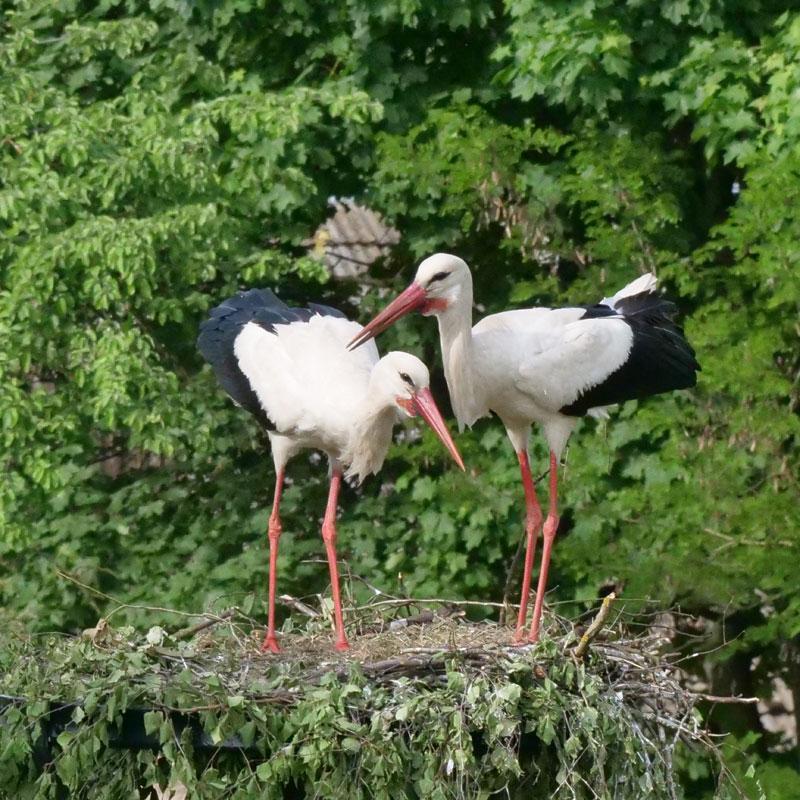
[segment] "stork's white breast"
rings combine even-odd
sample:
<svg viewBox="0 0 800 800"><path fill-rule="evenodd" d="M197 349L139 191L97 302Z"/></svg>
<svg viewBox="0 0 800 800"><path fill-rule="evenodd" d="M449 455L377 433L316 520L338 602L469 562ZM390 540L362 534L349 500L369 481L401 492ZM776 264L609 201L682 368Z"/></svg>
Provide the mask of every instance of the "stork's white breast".
<svg viewBox="0 0 800 800"><path fill-rule="evenodd" d="M353 415L359 411L367 391L370 373L378 358L377 349L373 341L354 351L348 351L346 345L362 328L359 324L343 318L315 315L307 321L275 326L273 333L252 322L245 326L234 342L234 351L240 367L253 388L262 406L279 431L301 438L309 445L331 450L343 447L353 422Z"/></svg>

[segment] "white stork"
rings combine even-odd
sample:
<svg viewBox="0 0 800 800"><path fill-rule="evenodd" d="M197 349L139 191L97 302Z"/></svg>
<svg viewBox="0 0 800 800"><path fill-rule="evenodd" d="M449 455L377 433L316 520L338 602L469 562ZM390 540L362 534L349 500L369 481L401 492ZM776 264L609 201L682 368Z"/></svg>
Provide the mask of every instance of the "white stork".
<svg viewBox="0 0 800 800"><path fill-rule="evenodd" d="M695 385L698 366L693 350L671 318L675 307L655 294L656 278L651 274L642 275L613 296L591 306L515 310L489 315L472 327L473 290L470 269L460 257L438 253L421 262L413 282L354 338L349 346L357 347L411 311L437 316L445 373L452 405L461 430L493 411L502 421L519 460L526 503L526 548L522 592L515 641L522 642L537 535L543 520L529 466L528 441L532 422L541 426L550 450L550 484L549 511L543 527L544 546L529 641L537 641L551 551L559 522L557 500L557 466L562 452L581 415L603 415L605 406Z"/></svg>
<svg viewBox="0 0 800 800"><path fill-rule="evenodd" d="M276 565L281 526L279 511L285 468L288 460L302 449L319 449L329 456L331 474L329 494L322 529L332 584L337 651L348 649L342 618L336 551L336 507L343 472L359 481L380 469L389 447L394 424L402 418L422 415L463 470L461 458L430 392L428 370L416 356L394 351L380 359L375 344L357 352L348 351L346 344L362 327L334 309L313 303L306 308L290 308L269 290L254 289L237 294L213 309L201 328L197 346L234 402L251 412L266 430L270 441L276 474L274 500L268 526L269 552L268 630L261 650L279 652L274 621Z"/></svg>

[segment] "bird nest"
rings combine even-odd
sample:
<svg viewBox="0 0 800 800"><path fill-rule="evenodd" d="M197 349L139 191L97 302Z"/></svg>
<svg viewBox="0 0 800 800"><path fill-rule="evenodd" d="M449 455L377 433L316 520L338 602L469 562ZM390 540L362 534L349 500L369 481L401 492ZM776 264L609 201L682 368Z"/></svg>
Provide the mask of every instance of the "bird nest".
<svg viewBox="0 0 800 800"><path fill-rule="evenodd" d="M588 630L576 630L568 620L550 614L547 635L536 645L512 646L509 627L466 620L463 607L453 603L422 607L411 600L392 605L351 610L351 650L335 654L326 609L306 609L303 626L284 625L281 654L260 653L261 628L233 609L170 635L158 627L141 634L130 628L115 630L104 620L78 638L15 639L0 663L5 675L5 707L0 718L0 783L21 793L36 785L41 796L117 798L149 786L155 798L176 787L197 798L258 797L471 798L503 791L510 797L678 798L682 768L706 783L718 797L741 797L697 708L709 698L684 689L681 673L664 654L664 637L655 631L633 637L618 623L607 625L608 601Z"/></svg>

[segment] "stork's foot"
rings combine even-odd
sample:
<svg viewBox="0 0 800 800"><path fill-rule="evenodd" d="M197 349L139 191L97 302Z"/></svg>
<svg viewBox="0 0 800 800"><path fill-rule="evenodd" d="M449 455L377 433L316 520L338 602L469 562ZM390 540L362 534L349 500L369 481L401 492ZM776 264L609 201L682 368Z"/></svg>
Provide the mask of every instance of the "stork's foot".
<svg viewBox="0 0 800 800"><path fill-rule="evenodd" d="M529 643L526 639L524 627L521 627L516 630L511 642L511 646L523 646Z"/></svg>
<svg viewBox="0 0 800 800"><path fill-rule="evenodd" d="M347 652L350 648L349 642L345 639L340 639L335 642L334 647L337 651L342 652Z"/></svg>
<svg viewBox="0 0 800 800"><path fill-rule="evenodd" d="M276 654L281 652L277 639L274 635L270 635L268 634L264 640L261 647L261 653L270 652Z"/></svg>

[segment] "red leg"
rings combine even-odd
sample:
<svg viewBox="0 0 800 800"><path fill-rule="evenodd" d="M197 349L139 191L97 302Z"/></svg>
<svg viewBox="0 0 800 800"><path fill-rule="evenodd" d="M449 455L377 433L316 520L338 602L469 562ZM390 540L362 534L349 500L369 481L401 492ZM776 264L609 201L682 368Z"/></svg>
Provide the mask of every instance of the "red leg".
<svg viewBox="0 0 800 800"><path fill-rule="evenodd" d="M559 521L557 510L557 478L558 462L555 455L551 450L550 457L550 491L548 516L545 521L543 529L544 542L536 597L532 622L529 635L529 641L534 642L538 641L543 602L546 589L551 552Z"/></svg>
<svg viewBox="0 0 800 800"><path fill-rule="evenodd" d="M334 606L334 616L336 636L335 649L342 651L350 649L344 631L340 597L338 569L335 545L336 541L336 520L337 502L342 475L338 469L334 469L332 474L327 505L322 527L322 536L325 544L330 573Z"/></svg>
<svg viewBox="0 0 800 800"><path fill-rule="evenodd" d="M523 632L525 624L530 588L532 570L539 528L542 521L542 514L537 498L534 484L531 473L528 455L526 450L522 450L517 453L521 472L526 504L526 532L527 538L520 606L514 641L518 643L523 639Z"/></svg>
<svg viewBox="0 0 800 800"><path fill-rule="evenodd" d="M268 527L269 551L269 586L268 609L268 631L261 648L262 652L270 651L274 653L281 652L275 634L275 607L276 571L279 539L282 531L279 512L284 476L284 471L282 467L277 473L273 504Z"/></svg>

